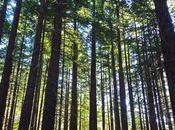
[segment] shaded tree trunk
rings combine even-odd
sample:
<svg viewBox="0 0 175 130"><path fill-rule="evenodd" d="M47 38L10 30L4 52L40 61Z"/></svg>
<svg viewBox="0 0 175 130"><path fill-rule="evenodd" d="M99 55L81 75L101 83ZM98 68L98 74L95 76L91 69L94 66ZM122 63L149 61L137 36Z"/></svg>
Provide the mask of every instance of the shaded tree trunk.
<svg viewBox="0 0 175 130"><path fill-rule="evenodd" d="M68 130L68 115L69 109L68 111L69 107L69 89L70 85L69 87L70 83L69 84L70 76L70 72L71 71L67 70L68 72L67 71L67 76L66 80L67 78L66 87L66 92L65 97L66 95L65 100L65 105L64 109L65 107L64 116L64 130Z"/></svg>
<svg viewBox="0 0 175 130"><path fill-rule="evenodd" d="M30 69L28 81L27 88L26 92L25 97L24 103L22 107L20 121L19 126L19 130L21 130L28 129L29 127L31 115L33 103L35 90L37 90L36 87L37 78L39 69L39 64L41 44L41 37L43 29L44 14L45 9L44 4L45 4L42 0L41 2L41 10L39 10L38 23L37 22L36 33L34 47L33 51L31 64Z"/></svg>
<svg viewBox="0 0 175 130"><path fill-rule="evenodd" d="M16 42L17 29L19 21L19 19L21 8L22 0L18 0L16 6L14 15L14 19L12 24L12 28L10 33L9 42L7 48L6 56L3 70L2 77L0 85L0 107L1 105L0 114L0 130L2 129L2 127L4 115L6 104L6 100L9 87L10 75L11 75L13 60L13 53Z"/></svg>
<svg viewBox="0 0 175 130"><path fill-rule="evenodd" d="M112 64L112 73L113 79L114 93L114 109L115 123L115 128L116 130L120 130L121 129L120 122L119 110L118 99L118 94L117 83L116 76L115 61L114 51L114 47L113 43L114 45L113 41L111 44L112 44L111 52Z"/></svg>
<svg viewBox="0 0 175 130"><path fill-rule="evenodd" d="M43 26L42 36L41 45L40 54L38 64L38 70L36 78L35 91L33 103L32 113L30 128L31 130L35 130L36 129L37 121L38 109L40 94L41 82L42 78L43 62L43 57L44 45L45 33L46 21L46 17L45 15Z"/></svg>
<svg viewBox="0 0 175 130"><path fill-rule="evenodd" d="M141 57L142 59L140 52L138 52L137 56L138 54L138 64L139 72L141 83L141 88L143 97L144 109L146 121L146 124L147 130L149 130L149 126L148 113L147 115L148 111L146 100L146 96L144 84L143 71L141 64L142 64ZM137 46L136 44L137 48L137 50L140 50L139 43L138 35L137 30L136 24L135 23L135 28L136 42Z"/></svg>
<svg viewBox="0 0 175 130"><path fill-rule="evenodd" d="M47 79L48 66L47 64L44 76L44 81L42 89L41 98L40 108L38 118L37 130L38 129L40 128L41 121L41 117L42 115L41 112L42 114L43 105L44 97L45 87Z"/></svg>
<svg viewBox="0 0 175 130"><path fill-rule="evenodd" d="M101 80L100 78L101 82L101 94L102 108L102 130L105 130L105 104L104 91L104 84L103 79L104 81L103 74L103 65L102 64L104 63L100 63L101 65L100 64L101 71L100 69L101 73L100 71L101 75Z"/></svg>
<svg viewBox="0 0 175 130"><path fill-rule="evenodd" d="M8 0L4 0L3 6L1 11L0 9L0 43L1 45L1 41L3 34L3 30L5 19L6 12L7 8Z"/></svg>
<svg viewBox="0 0 175 130"><path fill-rule="evenodd" d="M13 128L13 123L12 125L14 114L15 114L15 110L14 112L16 106L15 103L17 99L17 93L19 88L18 87L19 85L18 84L20 69L21 63L23 51L24 45L24 36L23 36L20 50L19 57L17 65L16 75L15 79L13 95L12 98L13 96L12 101L12 103L10 113L8 124L8 130L12 130Z"/></svg>
<svg viewBox="0 0 175 130"><path fill-rule="evenodd" d="M113 130L114 130L114 126L113 121L114 120L113 117L113 110L112 97L112 90L111 86L112 88L111 83L111 78L110 65L109 58L110 60L110 54L108 57L108 74L109 88L109 96L110 110L110 127L111 125L110 129Z"/></svg>
<svg viewBox="0 0 175 130"><path fill-rule="evenodd" d="M65 61L65 53L64 46L65 48L65 43L62 43L64 44L63 47L63 54L62 59L63 57L62 64L62 72L61 76L62 74L61 83L61 88L60 101L59 115L58 126L58 130L61 130L61 126L62 116L62 110L63 106L62 108L63 104L63 99L64 89L63 91L64 87L64 75ZM63 41L65 42L65 40Z"/></svg>
<svg viewBox="0 0 175 130"><path fill-rule="evenodd" d="M72 91L71 98L72 96L71 100L72 98L71 104L71 108L70 123L70 130L77 130L77 115L78 111L77 108L78 110L77 99L77 64L78 60L77 62L78 58L78 46L76 42L77 41L74 41L73 46L73 74L72 78L73 76L72 83ZM77 29L76 20L74 20L74 31L78 30Z"/></svg>
<svg viewBox="0 0 175 130"><path fill-rule="evenodd" d="M44 110L43 115L42 130L54 130L55 114L56 110L57 92L58 83L59 67L60 51L61 43L61 39L62 21L62 9L63 3L62 5L62 0L57 0L55 3L55 9L54 26L54 30L53 34L51 51L51 55L48 72L48 76L45 93Z"/></svg>
<svg viewBox="0 0 175 130"><path fill-rule="evenodd" d="M175 119L175 66L175 35L174 28L172 22L172 20L170 14L168 10L167 4L167 0L154 0L155 6L155 10L158 21L160 31L160 35L162 44L162 49L164 56L165 69L166 71L168 82L170 96L173 113L174 121Z"/></svg>
<svg viewBox="0 0 175 130"><path fill-rule="evenodd" d="M142 115L141 108L142 110L141 106L140 97L141 97L139 91L139 87L138 83L137 79L138 81L137 77L137 73L135 73L135 79L136 87L136 91L138 98L137 96L137 101L139 109L139 116L140 126L140 130L143 130L143 124L142 119Z"/></svg>
<svg viewBox="0 0 175 130"><path fill-rule="evenodd" d="M126 42L125 44L124 42L125 57L126 71L127 77L128 87L129 95L129 99L130 103L129 101L130 105L131 116L132 124L132 130L136 130L135 118L134 107L134 103L133 90L132 85L131 72L130 57L129 47L127 47L129 49L126 49ZM128 52L128 56L127 54Z"/></svg>
<svg viewBox="0 0 175 130"><path fill-rule="evenodd" d="M151 77L150 70L150 64L148 59L148 55L146 45L146 41L144 33L143 35L143 38L144 42L143 40L142 51L144 52L143 57L144 61L145 77L146 82L147 86L147 96L148 100L149 114L149 121L151 130L158 130L156 119L156 115L155 110L153 94L153 86L151 82L152 81L150 75ZM143 34L144 32L144 30L143 28L142 32Z"/></svg>
<svg viewBox="0 0 175 130"><path fill-rule="evenodd" d="M121 115L122 129L124 130L128 130L127 114L126 101L126 95L125 91L124 76L123 67L122 63L123 65L122 56L121 42L120 35L120 31L118 28L117 31L118 35L117 33L118 44L117 42L118 46L118 52L119 68L119 77L120 93L120 98L121 102L120 100L121 111Z"/></svg>
<svg viewBox="0 0 175 130"><path fill-rule="evenodd" d="M89 122L90 120L89 126L89 130L97 130L97 106L96 101L97 103L96 99L97 101L96 96L96 42L95 23L96 25L95 20L95 0L93 0L93 16L92 31L92 38L91 53L91 80L90 95L90 115Z"/></svg>

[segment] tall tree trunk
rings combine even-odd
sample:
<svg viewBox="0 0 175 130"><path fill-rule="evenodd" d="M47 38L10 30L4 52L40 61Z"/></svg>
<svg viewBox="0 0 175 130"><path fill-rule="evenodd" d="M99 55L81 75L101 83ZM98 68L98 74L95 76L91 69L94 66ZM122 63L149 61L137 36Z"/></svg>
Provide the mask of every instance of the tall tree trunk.
<svg viewBox="0 0 175 130"><path fill-rule="evenodd" d="M40 128L41 120L42 113L41 115L42 112L43 106L44 95L45 89L45 88L47 77L48 68L48 64L47 64L44 76L44 83L43 84L41 96L40 107L38 118L37 130Z"/></svg>
<svg viewBox="0 0 175 130"><path fill-rule="evenodd" d="M168 10L167 4L167 0L154 0L155 6L155 10L158 21L160 31L160 35L162 44L162 49L164 56L165 69L166 71L168 82L170 96L173 113L174 121L175 119L175 66L174 68L175 64L175 36L174 27L172 23L172 20L170 14Z"/></svg>
<svg viewBox="0 0 175 130"><path fill-rule="evenodd" d="M18 64L14 63L14 68L13 66L12 74L10 80L10 86L9 90L8 95L7 105L5 115L4 122L3 126L4 124L4 129L7 129L7 127L8 123L7 125L9 118L9 114L11 110L12 101L13 99L12 95L14 91L14 87L13 83L15 82L15 77L17 65Z"/></svg>
<svg viewBox="0 0 175 130"><path fill-rule="evenodd" d="M121 110L121 115L122 129L124 130L128 130L127 114L126 101L125 85L124 80L124 75L122 61L123 63L122 58L122 52L121 45L120 36L120 32L118 28L118 35L117 33L118 37L118 51L119 67L119 77L120 93L120 98L121 102L120 100Z"/></svg>
<svg viewBox="0 0 175 130"><path fill-rule="evenodd" d="M138 65L140 78L141 82L141 85L142 89L141 87L143 97L144 109L145 116L146 120L146 124L147 130L149 130L149 125L148 116L147 112L148 114L148 110L146 100L146 96L144 84L143 72L142 65L141 67L142 61L141 60L142 58L140 52L138 52ZM136 42L137 50L140 50L139 43L138 35L137 28L137 27L135 23L135 28Z"/></svg>
<svg viewBox="0 0 175 130"><path fill-rule="evenodd" d="M108 57L108 74L109 88L109 95L110 109L110 127L111 125L110 130L114 130L113 117L113 110L112 97L112 90L111 86L112 88L111 82L111 78L110 65L109 58L110 60L110 54Z"/></svg>
<svg viewBox="0 0 175 130"><path fill-rule="evenodd" d="M150 126L151 130L158 130L156 119L156 115L154 105L153 90L153 86L151 82L152 81L150 75L151 75L150 72L150 64L148 58L148 54L146 46L146 42L145 35L143 34L143 39L144 41L143 40L142 51L144 52L143 57L144 61L145 77L147 85L147 96L148 100L149 114ZM142 33L145 33L144 32L144 30L143 28Z"/></svg>
<svg viewBox="0 0 175 130"><path fill-rule="evenodd" d="M139 109L139 116L140 126L140 130L143 130L142 115L141 109L141 105L140 98L141 98L139 90L139 85L137 79L138 81L137 77L137 73L135 71L135 82L136 86L135 84L136 88L136 92L138 97L137 96L137 101Z"/></svg>
<svg viewBox="0 0 175 130"><path fill-rule="evenodd" d="M166 119L168 124L169 130L172 130L173 129L172 126L171 118L169 108L168 99L165 86L167 86L165 84L165 80L163 72L163 67L161 59L161 54L158 59L159 59L159 65L161 66L160 71L160 75L162 87L162 90L163 94L162 94L164 98L165 105L166 111Z"/></svg>
<svg viewBox="0 0 175 130"><path fill-rule="evenodd" d="M0 12L0 43L1 45L1 41L3 34L3 29L5 18L7 8L8 0L4 0L3 6L1 11Z"/></svg>
<svg viewBox="0 0 175 130"><path fill-rule="evenodd" d="M120 94L120 98L121 114L121 119L122 129L124 130L128 130L127 112L126 99L125 85L124 81L125 82L124 76L123 65L122 51L121 40L121 34L120 29L121 28L117 27L117 39L118 53L118 57L119 73L119 78ZM119 0L117 1L116 2L117 8L116 12L118 20L120 21L120 0Z"/></svg>
<svg viewBox="0 0 175 130"><path fill-rule="evenodd" d="M2 129L2 127L4 115L6 104L6 100L9 87L9 82L12 69L13 59L13 53L16 42L17 29L19 21L19 19L21 8L22 0L18 0L16 6L14 15L14 19L12 24L12 28L10 33L9 42L7 48L6 56L3 70L2 77L0 85L0 107L1 105L0 114L0 130Z"/></svg>
<svg viewBox="0 0 175 130"><path fill-rule="evenodd" d="M112 67L113 86L114 86L114 110L115 124L115 130L119 130L121 129L120 124L119 108L118 101L118 91L117 87L116 72L116 66L115 61L114 48L113 37L111 34L111 47L112 45L111 52ZM113 32L112 29L113 28L111 23L109 24L111 32Z"/></svg>
<svg viewBox="0 0 175 130"><path fill-rule="evenodd" d="M121 102L120 100L121 111L121 115L122 129L124 130L128 130L127 114L126 101L125 85L124 80L124 74L123 67L122 63L123 65L122 55L121 40L120 35L120 31L118 27L117 31L117 35L118 43L117 42L118 46L118 53L119 69L119 77L120 93L120 98Z"/></svg>
<svg viewBox="0 0 175 130"><path fill-rule="evenodd" d="M82 130L82 88L80 88L80 101L79 105L80 103L79 108L79 130Z"/></svg>
<svg viewBox="0 0 175 130"><path fill-rule="evenodd" d="M42 0L41 3L41 7L39 7L43 10L39 10L38 23L37 22L36 33L34 47L33 51L31 64L30 69L28 81L26 93L24 103L22 107L20 121L19 126L19 130L21 130L28 129L29 127L31 115L33 103L34 97L34 93L36 89L37 79L39 68L39 61L41 45L41 39L43 28L44 14L46 10L45 11L46 7L45 9L44 4L45 4Z"/></svg>
<svg viewBox="0 0 175 130"><path fill-rule="evenodd" d="M35 90L33 91L35 92L34 97L32 110L32 114L30 127L31 130L35 130L37 125L37 123L38 109L40 94L41 83L42 77L43 63L43 59L44 43L45 36L46 20L46 14L44 18L43 28L42 35L41 46L39 59L38 64L38 70L36 78Z"/></svg>
<svg viewBox="0 0 175 130"><path fill-rule="evenodd" d="M131 72L130 57L129 46L127 46L128 50L127 48L126 50L126 43L124 43L125 58L126 70L127 77L128 87L129 95L129 99L130 103L129 101L130 105L131 116L132 124L132 130L136 130L135 118L134 107L134 102L133 93L132 82L131 75L132 77ZM128 56L127 54L128 52Z"/></svg>
<svg viewBox="0 0 175 130"><path fill-rule="evenodd" d="M73 43L73 73L72 78L73 76L72 83L72 91L71 98L72 96L71 100L72 99L71 104L71 108L70 123L70 130L77 130L77 115L78 111L77 108L78 110L77 99L77 68L78 52L78 46L75 40ZM75 21L74 19L74 31L77 31L76 19Z"/></svg>
<svg viewBox="0 0 175 130"><path fill-rule="evenodd" d="M46 14L43 15L45 15L44 18L43 29L42 34L41 47L39 59L38 65L39 63L38 68L40 70L38 70L36 82L35 93L33 108L32 118L31 123L31 127L33 127L33 130L35 130L37 126L38 109L38 108L40 96L41 83L42 79L43 65L44 47L46 28ZM45 78L44 80L44 85L45 83ZM46 70L48 69L47 67Z"/></svg>
<svg viewBox="0 0 175 130"><path fill-rule="evenodd" d="M104 90L104 84L103 79L104 81L103 74L103 63L99 63L101 64L100 67L101 71L100 69L101 73L100 71L101 75L101 80L100 78L101 82L101 94L102 108L102 130L105 130L105 103Z"/></svg>
<svg viewBox="0 0 175 130"><path fill-rule="evenodd" d="M17 99L15 98L17 98L18 86L19 75L21 63L23 51L24 45L24 35L22 38L20 51L19 55L19 59L18 60L16 74L14 86L13 97L12 95L13 99L12 97L12 103L10 113L8 124L8 130L12 130L13 128L12 123L15 110L14 112L15 108L15 105L16 107L15 103Z"/></svg>
<svg viewBox="0 0 175 130"><path fill-rule="evenodd" d="M65 107L64 116L64 130L68 130L68 119L69 105L69 89L70 85L69 87L70 83L69 84L70 80L69 82L70 78L70 72L68 69L67 72L68 70L66 78L67 80L66 84L66 88L65 101L65 105L64 109Z"/></svg>
<svg viewBox="0 0 175 130"><path fill-rule="evenodd" d="M58 79L59 71L59 63L60 55L61 39L62 21L62 9L63 3L62 5L62 0L57 0L55 3L55 10L54 25L54 29L52 42L51 53L51 57L48 72L48 76L45 93L44 110L43 115L42 130L53 130L54 128L55 117L57 96Z"/></svg>
<svg viewBox="0 0 175 130"><path fill-rule="evenodd" d="M64 79L65 81L64 77L65 73L64 75L65 69L65 26L64 28L64 43L62 44L63 46L62 63L62 72L61 76L62 74L61 84L61 88L60 101L59 116L58 126L58 130L61 130L61 125L62 123L61 124L62 119L62 115L63 103L63 96L64 92L63 94L64 90L63 91L64 87Z"/></svg>
<svg viewBox="0 0 175 130"><path fill-rule="evenodd" d="M92 38L91 53L91 80L90 95L90 115L89 122L90 120L89 126L90 124L89 129L90 130L97 130L97 108L96 99L97 101L96 96L96 34L95 30L96 32L95 25L96 23L95 18L96 14L95 13L95 0L93 0L93 16L92 31Z"/></svg>
<svg viewBox="0 0 175 130"><path fill-rule="evenodd" d="M111 42L112 46L111 51L112 65L112 73L113 79L114 93L114 110L115 124L115 130L120 130L121 129L120 122L119 110L118 99L118 91L117 86L116 73L115 62L114 49L114 45L113 44L115 43Z"/></svg>

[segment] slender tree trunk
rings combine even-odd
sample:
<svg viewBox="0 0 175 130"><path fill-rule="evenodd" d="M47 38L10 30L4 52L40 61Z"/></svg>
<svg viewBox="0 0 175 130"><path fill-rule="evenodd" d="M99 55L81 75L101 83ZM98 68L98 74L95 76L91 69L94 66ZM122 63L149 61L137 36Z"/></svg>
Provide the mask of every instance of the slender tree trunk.
<svg viewBox="0 0 175 130"><path fill-rule="evenodd" d="M62 73L61 86L60 102L59 116L58 126L58 130L61 130L61 126L62 116L62 112L63 106L62 108L63 104L63 96L64 92L63 94L64 90L63 91L64 87L64 76L65 62L65 39L64 37L63 50L63 54L62 59L63 57L62 64Z"/></svg>
<svg viewBox="0 0 175 130"><path fill-rule="evenodd" d="M104 91L104 84L103 79L104 81L103 74L103 65L102 64L104 63L100 63L101 65L100 64L101 72L101 93L102 107L102 130L105 130L105 104Z"/></svg>
<svg viewBox="0 0 175 130"><path fill-rule="evenodd" d="M118 99L118 93L117 84L116 75L115 62L114 49L114 45L113 44L115 43L112 42L111 54L112 62L112 73L113 79L114 93L114 109L115 123L115 130L120 130L121 129L120 122L119 110Z"/></svg>
<svg viewBox="0 0 175 130"><path fill-rule="evenodd" d="M125 82L124 84L125 80L124 78L123 63L122 53L121 40L121 33L119 27L117 27L117 39L118 53L118 57L119 73L119 78L120 94L120 98L121 114L121 119L122 129L124 130L128 130L127 112L126 99L125 86ZM120 0L116 1L117 9L116 11L117 17L119 20L120 22L120 1L118 1Z"/></svg>
<svg viewBox="0 0 175 130"><path fill-rule="evenodd" d="M146 102L146 97L145 99L146 96L144 84L143 74L143 70L141 65L142 63L141 58L142 58L140 54L140 51L138 54L138 64L139 72L141 83L143 99L144 105L144 109L146 121L146 124L147 130L149 130L149 125L148 116L147 112L148 114L148 110ZM136 42L137 46L136 44L138 50L140 50L139 43L138 44L139 40L138 42L138 36L136 24L135 23L135 28Z"/></svg>
<svg viewBox="0 0 175 130"><path fill-rule="evenodd" d="M117 83L116 76L116 66L115 61L114 46L113 40L113 36L111 33L111 47L112 45L111 49L111 53L112 67L112 75L113 79L114 93L114 109L115 125L115 130L119 130L121 129L120 122L119 110L118 95ZM109 23L110 28L111 32L112 34L113 32L112 28L113 28L111 23ZM114 128L112 127L111 127L111 130ZM109 68L109 72L110 74L110 70ZM111 95L111 91L110 89L110 93ZM113 115L111 112L112 116L113 116ZM111 122L113 120L112 118ZM111 126L113 126L112 124ZM108 62L109 64L109 61ZM112 99L112 96L111 97Z"/></svg>
<svg viewBox="0 0 175 130"><path fill-rule="evenodd" d="M15 81L15 77L17 65L18 64L14 63L11 76L10 80L10 84L9 82L10 86L7 98L6 104L7 104L5 112L5 116L3 124L3 128L6 129L7 129L8 122L9 118L9 114L11 110L11 107L12 103L11 105L13 98L12 100L13 97L12 96L14 89L14 85L13 85Z"/></svg>
<svg viewBox="0 0 175 130"><path fill-rule="evenodd" d="M19 130L21 130L28 129L29 127L31 115L33 103L34 97L34 93L36 89L37 75L39 68L39 61L41 45L41 38L43 29L44 13L45 9L43 1L41 4L42 11L39 11L38 21L36 29L36 33L34 47L33 51L31 64L30 69L28 81L26 93L24 103L22 107L20 121L19 126Z"/></svg>
<svg viewBox="0 0 175 130"><path fill-rule="evenodd" d="M96 99L97 101L96 96L96 34L95 30L96 32L95 25L96 23L95 18L96 14L95 13L95 0L93 0L93 16L94 20L93 18L92 29L92 38L91 53L91 80L90 95L90 115L89 122L90 120L89 126L90 124L89 129L90 130L97 130L97 106L96 101L97 103Z"/></svg>
<svg viewBox="0 0 175 130"><path fill-rule="evenodd" d="M69 86L70 88L69 83L70 78L67 77L71 77L70 76L70 72L69 69L67 73L67 76L66 80L67 78L66 87L66 92L65 96L66 94L65 101L65 105L64 109L65 107L64 118L64 130L68 130L68 116L69 102Z"/></svg>
<svg viewBox="0 0 175 130"><path fill-rule="evenodd" d="M158 64L160 68L159 71L160 78L161 84L161 91L159 88L158 94L158 96L160 92L164 99L165 108L166 110L165 114L166 116L165 115L167 123L169 128L169 130L172 130L171 115L170 117L169 107L167 99L166 88L165 89L166 84L165 86L165 82L164 78L165 80L164 75L164 66L161 59L161 55L162 53L160 49L158 52L157 60L158 58ZM157 30L155 30L156 36L157 37L156 42L159 42L159 38ZM161 102L161 98L159 99L160 101L158 102ZM163 111L163 108L162 109Z"/></svg>
<svg viewBox="0 0 175 130"><path fill-rule="evenodd" d="M130 108L131 114L132 126L132 130L136 130L135 117L134 109L134 105L133 90L132 85L131 72L130 57L129 47L127 47L128 49L127 51L126 47L126 43L124 43L125 57L126 71L127 76L128 88L129 94ZM128 52L128 56L127 54Z"/></svg>
<svg viewBox="0 0 175 130"><path fill-rule="evenodd" d="M40 108L38 118L37 130L40 129L41 119L41 115L43 107L44 95L46 82L47 78L48 66L47 64L44 76L44 81L42 89L41 97Z"/></svg>
<svg viewBox="0 0 175 130"><path fill-rule="evenodd" d="M54 129L55 115L56 110L57 92L58 83L59 67L60 51L61 43L61 39L62 21L62 9L63 3L62 5L62 0L57 0L55 3L55 9L54 26L54 30L52 42L51 53L51 57L49 65L48 74L48 78L47 80L45 97L44 106L43 119L42 126L42 130L52 130Z"/></svg>
<svg viewBox="0 0 175 130"><path fill-rule="evenodd" d="M118 29L117 31L118 35L117 33L118 45L118 52L119 68L119 77L120 93L120 98L121 102L120 100L121 110L121 115L122 129L124 130L128 130L127 114L126 101L125 85L124 80L124 76L123 67L122 63L123 65L122 56L121 42L120 35L120 30Z"/></svg>
<svg viewBox="0 0 175 130"><path fill-rule="evenodd" d="M1 105L0 114L0 130L2 129L4 115L6 104L6 100L9 87L9 82L12 69L13 59L13 53L16 42L17 29L19 21L19 19L21 8L22 0L18 0L16 6L14 15L14 19L12 25L11 34L10 32L9 42L7 48L6 56L3 70L2 77L0 85L0 107Z"/></svg>
<svg viewBox="0 0 175 130"><path fill-rule="evenodd" d="M174 68L175 64L175 36L174 27L172 23L172 20L170 14L168 10L167 4L167 0L154 0L155 6L155 10L158 21L160 31L160 35L162 44L162 49L164 56L165 69L166 71L168 82L170 96L173 113L174 120L175 122L175 66Z"/></svg>
<svg viewBox="0 0 175 130"><path fill-rule="evenodd" d="M79 112L79 130L82 130L82 89L80 87L80 99Z"/></svg>
<svg viewBox="0 0 175 130"><path fill-rule="evenodd" d="M141 108L141 104L140 100L141 96L140 95L138 82L137 79L138 81L137 77L137 73L135 73L136 82L135 80L136 84L136 92L138 97L137 100L138 105L139 109L139 116L140 126L140 130L143 130L142 115Z"/></svg>
<svg viewBox="0 0 175 130"><path fill-rule="evenodd" d="M11 105L13 98L12 100L12 96L14 89L14 85L11 83L15 82L12 80L16 79L13 77L15 77L16 63L13 68L12 77L11 75L12 81L10 81L10 86L8 94L8 99L6 103L7 103L7 105L5 115L4 124L3 125L4 129L7 129L8 122L9 118L9 114L11 110L11 107L12 103Z"/></svg>
<svg viewBox="0 0 175 130"><path fill-rule="evenodd" d="M41 45L40 54L38 64L38 70L36 78L35 90L33 103L32 111L32 115L30 123L30 128L31 130L35 130L37 126L38 109L40 94L41 82L42 78L43 62L43 57L44 45L45 33L46 21L46 17L45 15L43 26L42 36Z"/></svg>
<svg viewBox="0 0 175 130"><path fill-rule="evenodd" d="M110 104L110 122L111 130L114 130L113 117L113 111L112 98L112 90L111 86L112 88L111 83L111 78L110 65L109 58L110 60L110 54L108 57L108 74L109 88L109 98L110 102L109 100Z"/></svg>
<svg viewBox="0 0 175 130"><path fill-rule="evenodd" d="M156 86L154 82L155 81L152 81L153 87L153 93L155 104L156 111L158 122L158 126L160 130L163 130L162 127L160 115L160 112L158 102L156 90ZM151 74L152 75L152 79L153 79L153 75ZM154 77L155 77L155 76L154 75Z"/></svg>
<svg viewBox="0 0 175 130"><path fill-rule="evenodd" d="M164 78L165 80L163 72L163 68L160 69L160 74L162 86L163 95L165 103L166 113L166 119L168 124L169 130L170 130L174 129L172 127L171 117L170 114L168 101L167 96L166 90L165 85L166 87L165 82ZM162 62L160 56L159 57L159 62L160 66L162 66Z"/></svg>
<svg viewBox="0 0 175 130"><path fill-rule="evenodd" d="M14 110L16 105L15 104L16 99L17 97L18 85L19 75L21 63L23 51L24 45L24 35L21 42L21 45L19 57L17 65L16 75L15 80L14 87L12 102L10 113L8 124L8 130L12 130L13 128L12 123L15 110L14 112Z"/></svg>
<svg viewBox="0 0 175 130"><path fill-rule="evenodd" d="M77 130L77 120L78 122L77 118L78 117L77 115L78 111L77 108L78 108L77 101L77 64L78 60L77 62L78 58L78 46L76 42L73 42L73 74L72 78L73 76L72 83L72 93L71 98L72 96L71 100L72 98L71 104L71 108L70 123L70 130ZM77 31L77 27L76 18L74 21L74 31Z"/></svg>
<svg viewBox="0 0 175 130"><path fill-rule="evenodd" d="M4 1L1 12L0 13L0 43L1 45L1 41L3 34L3 30L5 18L7 8L8 0L4 0Z"/></svg>
<svg viewBox="0 0 175 130"><path fill-rule="evenodd" d="M111 125L110 120L110 115L109 102L108 97L107 100L107 121L108 121L107 125L109 130L111 130L111 126L109 125ZM104 130L105 130L105 129L104 128Z"/></svg>
<svg viewBox="0 0 175 130"><path fill-rule="evenodd" d="M17 106L19 94L20 87L23 85L18 84L21 83L22 75L23 70L22 72L23 66L23 61L20 62L22 62L21 65L19 76L18 82L17 90L16 94L17 93L14 104L14 111L12 117L12 121L11 126L12 124L12 130L13 128L13 127L15 119ZM22 54L22 58L23 60L23 56ZM24 81L25 81L25 80L24 79Z"/></svg>
<svg viewBox="0 0 175 130"><path fill-rule="evenodd" d="M150 71L149 64L150 64L148 59L148 55L146 45L146 40L144 35L143 37L144 43L143 43L144 45L142 47L142 51L144 52L143 57L144 61L145 77L147 85L147 96L148 100L149 114L150 126L151 130L158 130L156 119L156 117L154 105L153 91L153 87L151 83L152 80L151 79L150 74L151 76ZM141 31L144 32L144 30Z"/></svg>

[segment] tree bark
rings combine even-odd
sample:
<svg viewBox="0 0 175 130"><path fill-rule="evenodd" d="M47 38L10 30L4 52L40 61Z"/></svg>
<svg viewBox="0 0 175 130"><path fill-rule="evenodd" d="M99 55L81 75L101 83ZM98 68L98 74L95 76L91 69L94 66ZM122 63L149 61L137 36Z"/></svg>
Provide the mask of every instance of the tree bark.
<svg viewBox="0 0 175 130"><path fill-rule="evenodd" d="M118 100L118 93L117 84L116 75L115 60L114 51L114 47L113 43L114 45L113 41L111 44L112 44L111 52L112 64L112 73L113 79L114 93L114 110L115 124L115 128L116 130L120 130L121 129L120 122L119 110L119 106L118 103L119 105Z"/></svg>
<svg viewBox="0 0 175 130"><path fill-rule="evenodd" d="M170 96L172 109L173 111L173 116L175 121L175 66L175 35L174 28L173 26L171 17L169 11L168 12L167 0L154 0L155 6L155 10L158 21L159 28L162 45L162 49L164 56L164 61L165 67L168 83Z"/></svg>
<svg viewBox="0 0 175 130"><path fill-rule="evenodd" d="M30 69L28 81L27 88L26 92L25 97L24 103L22 107L20 121L19 126L19 130L21 130L28 129L29 127L31 115L33 103L34 97L34 93L36 89L37 79L39 68L39 64L41 44L41 39L43 28L44 15L45 9L43 1L42 3L39 12L38 21L36 29L36 33L34 47L33 51L31 64Z"/></svg>
<svg viewBox="0 0 175 130"><path fill-rule="evenodd" d="M89 126L89 130L97 130L97 108L96 99L97 101L96 96L96 40L95 19L95 0L93 0L93 16L94 20L93 18L92 29L92 38L91 53L91 80L90 95L90 115L89 122L90 120Z"/></svg>
<svg viewBox="0 0 175 130"><path fill-rule="evenodd" d="M55 3L55 10L54 25L54 29L52 42L51 53L51 57L49 65L48 73L48 77L46 87L45 93L44 110L43 115L42 130L54 130L55 114L56 110L57 92L58 83L59 67L60 51L61 43L61 39L62 21L62 9L63 3L62 5L62 0L57 0Z"/></svg>
<svg viewBox="0 0 175 130"><path fill-rule="evenodd" d="M0 114L0 130L2 129L4 114L6 106L6 100L9 87L10 77L12 69L13 59L13 53L16 42L17 29L18 27L19 19L21 8L22 0L18 0L16 6L14 15L14 19L12 24L12 28L10 33L9 42L7 48L6 56L3 70L2 77L0 85L0 107L1 105Z"/></svg>
<svg viewBox="0 0 175 130"><path fill-rule="evenodd" d="M15 103L17 99L17 93L19 88L18 87L18 83L20 70L22 57L24 45L24 35L22 38L20 52L18 61L17 66L16 74L14 86L13 97L12 95L13 99L12 97L12 103L11 107L10 114L8 122L8 127L7 125L8 129L8 130L12 130L13 128L12 121L13 123L13 117L15 113L14 109L15 111L15 105L16 107Z"/></svg>
<svg viewBox="0 0 175 130"><path fill-rule="evenodd" d="M5 19L6 12L7 8L8 0L4 0L3 6L1 11L0 9L0 43L1 45L1 41L3 34L3 30Z"/></svg>
<svg viewBox="0 0 175 130"><path fill-rule="evenodd" d="M67 81L66 84L66 88L65 101L65 105L64 109L65 107L64 116L64 130L68 130L68 119L69 105L69 89L70 85L69 87L70 83L69 84L70 76L70 70L66 70L68 71L67 74L67 78L66 76Z"/></svg>
<svg viewBox="0 0 175 130"><path fill-rule="evenodd" d="M70 130L77 130L77 115L78 111L77 108L78 110L77 99L77 64L78 60L77 62L78 58L78 46L75 40L73 43L73 72L72 87L72 91L71 98L72 96L71 100L72 98L71 105L71 109L70 124ZM74 31L77 31L76 19L75 21L74 19Z"/></svg>
<svg viewBox="0 0 175 130"><path fill-rule="evenodd" d="M101 73L100 71L101 75L101 80L100 78L101 82L101 94L102 108L102 130L105 130L105 99L104 95L105 97L104 92L104 84L103 79L104 81L103 74L103 63L99 63L101 64L100 67L101 71L100 69Z"/></svg>

